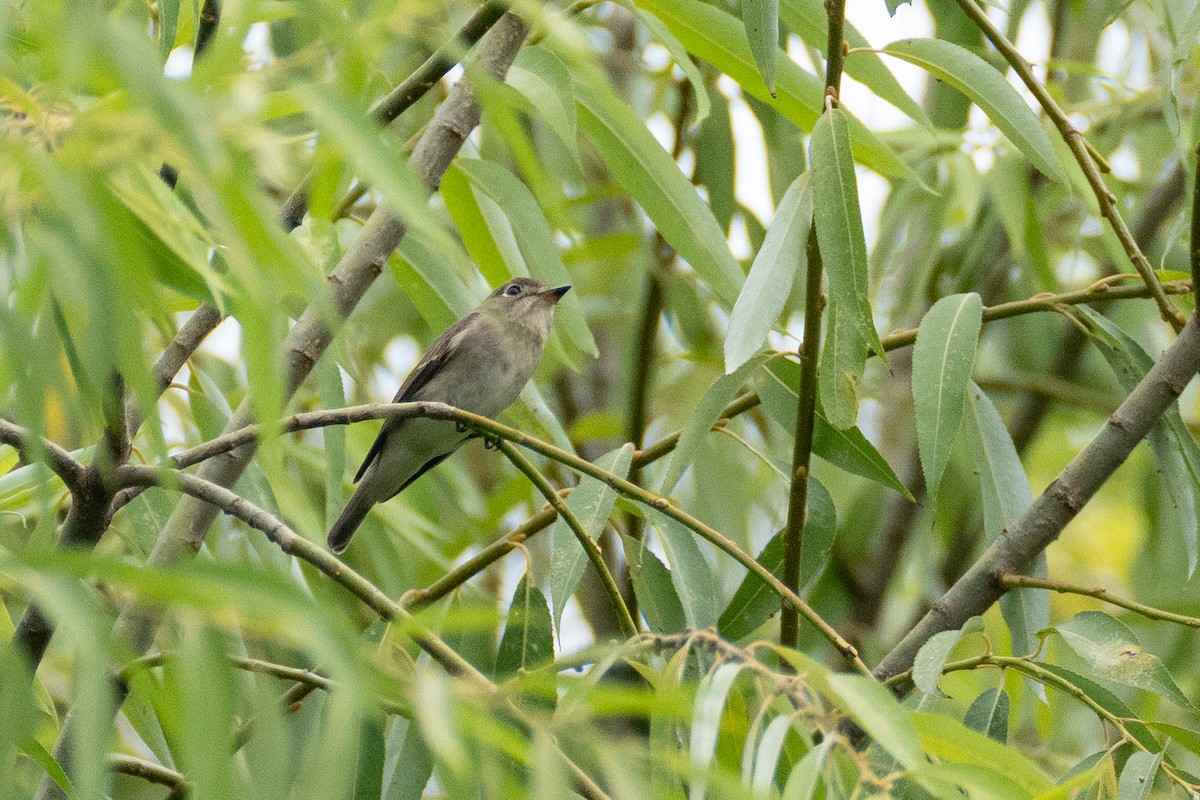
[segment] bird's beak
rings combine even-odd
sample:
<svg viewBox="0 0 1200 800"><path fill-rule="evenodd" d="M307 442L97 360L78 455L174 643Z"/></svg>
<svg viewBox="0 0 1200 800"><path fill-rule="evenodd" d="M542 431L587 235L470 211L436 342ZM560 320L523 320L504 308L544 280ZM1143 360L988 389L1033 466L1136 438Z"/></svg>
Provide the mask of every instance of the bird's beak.
<svg viewBox="0 0 1200 800"><path fill-rule="evenodd" d="M570 285L566 285L546 290L540 294L543 297L552 304L557 304L566 293L570 290L571 286Z"/></svg>

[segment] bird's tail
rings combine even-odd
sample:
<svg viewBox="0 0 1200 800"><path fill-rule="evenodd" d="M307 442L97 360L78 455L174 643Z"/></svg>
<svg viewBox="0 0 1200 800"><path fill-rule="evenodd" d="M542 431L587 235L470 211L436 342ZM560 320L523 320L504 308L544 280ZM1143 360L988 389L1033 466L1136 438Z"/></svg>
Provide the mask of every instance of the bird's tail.
<svg viewBox="0 0 1200 800"><path fill-rule="evenodd" d="M366 490L368 483L364 482L355 490L347 504L331 528L327 540L329 548L336 553L341 553L346 549L352 537L375 503Z"/></svg>

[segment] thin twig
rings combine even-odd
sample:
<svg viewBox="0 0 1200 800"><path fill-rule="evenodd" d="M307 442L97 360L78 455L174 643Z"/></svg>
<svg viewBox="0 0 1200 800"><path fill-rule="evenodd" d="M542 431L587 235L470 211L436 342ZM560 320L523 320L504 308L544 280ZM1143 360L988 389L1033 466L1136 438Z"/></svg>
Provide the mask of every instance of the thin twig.
<svg viewBox="0 0 1200 800"><path fill-rule="evenodd" d="M1185 318L1175 310L1152 267L1128 228L1116 205L1114 195L1105 183L1093 149L1082 134L1071 123L1068 116L1034 75L1030 64L991 21L984 10L972 0L957 0L958 4L988 38L1018 75L1052 121L1077 161L1096 197L1102 215L1113 228L1127 256L1155 299L1163 319L1178 333L1186 322Z"/></svg>
<svg viewBox="0 0 1200 800"><path fill-rule="evenodd" d="M635 637L639 631L612 573L609 569L597 544L588 534L579 519L556 492L548 480L527 457L505 440L501 439L496 442L498 448L530 481L563 519L582 547L608 596L621 628L627 637Z"/></svg>
<svg viewBox="0 0 1200 800"><path fill-rule="evenodd" d="M1006 590L1025 588L1034 588L1089 597L1126 609L1151 619L1176 623L1192 628L1200 628L1200 618L1175 613L1113 595L1102 586L1090 587L1053 580L1036 578L1017 574L1006 574L999 579L1000 585Z"/></svg>
<svg viewBox="0 0 1200 800"><path fill-rule="evenodd" d="M162 765L143 759L123 754L110 754L109 763L114 772L120 773L140 778L152 783L176 789L185 786L187 782L185 776L178 772Z"/></svg>
<svg viewBox="0 0 1200 800"><path fill-rule="evenodd" d="M1190 247L1190 266L1193 286L1200 285L1200 170L1198 170L1193 185L1193 202ZM1193 311L1194 315L1200 316L1200 303L1196 303ZM1197 156L1200 160L1200 145L1196 146Z"/></svg>
<svg viewBox="0 0 1200 800"><path fill-rule="evenodd" d="M54 474L60 478L70 491L79 486L83 479L86 467L60 445L46 438L33 436L27 429L7 420L0 419L0 444L6 444L16 449L21 458L28 462L40 462L45 464Z"/></svg>

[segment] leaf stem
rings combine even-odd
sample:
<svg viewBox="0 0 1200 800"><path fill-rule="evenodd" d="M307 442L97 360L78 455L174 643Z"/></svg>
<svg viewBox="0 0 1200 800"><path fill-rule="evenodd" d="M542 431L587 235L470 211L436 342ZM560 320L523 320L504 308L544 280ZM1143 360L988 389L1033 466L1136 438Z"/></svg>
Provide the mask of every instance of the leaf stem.
<svg viewBox="0 0 1200 800"><path fill-rule="evenodd" d="M1191 628L1200 628L1200 618L1175 613L1113 595L1104 587L1090 587L1053 580L1037 578L1011 573L1002 576L999 581L1003 589L1034 588L1089 597L1126 609L1151 619L1176 623Z"/></svg>

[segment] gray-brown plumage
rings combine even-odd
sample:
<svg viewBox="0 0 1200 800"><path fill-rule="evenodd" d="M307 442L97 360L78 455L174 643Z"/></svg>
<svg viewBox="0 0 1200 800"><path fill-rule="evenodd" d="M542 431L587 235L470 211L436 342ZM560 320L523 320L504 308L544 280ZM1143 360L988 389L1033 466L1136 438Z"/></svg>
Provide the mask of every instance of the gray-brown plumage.
<svg viewBox="0 0 1200 800"><path fill-rule="evenodd" d="M449 328L433 343L402 384L392 402L437 401L493 418L513 403L538 365L550 330L554 307L570 286L552 288L533 278L515 278L492 292L479 307ZM454 422L414 418L387 420L355 476L358 486L329 533L328 545L335 552L343 552L372 506L390 499L450 455L470 436L458 430Z"/></svg>

